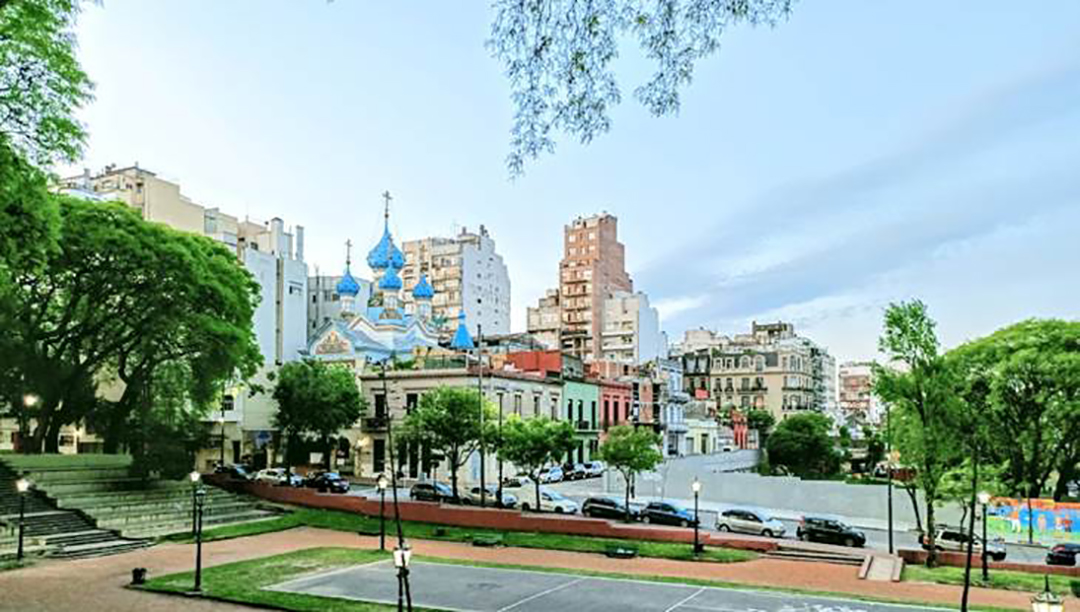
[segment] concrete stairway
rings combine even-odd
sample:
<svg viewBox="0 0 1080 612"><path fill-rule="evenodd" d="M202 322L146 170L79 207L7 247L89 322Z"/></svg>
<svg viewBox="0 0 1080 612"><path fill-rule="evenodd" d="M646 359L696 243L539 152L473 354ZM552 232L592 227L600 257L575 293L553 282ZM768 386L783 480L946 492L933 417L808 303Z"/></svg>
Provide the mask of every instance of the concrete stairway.
<svg viewBox="0 0 1080 612"><path fill-rule="evenodd" d="M39 488L52 498L60 509L78 511L94 520L99 528L113 530L128 538L151 538L188 531L192 526L193 490L189 481L148 480L130 476L131 457L119 455L81 455L68 458L53 456L36 461L29 457L7 458L29 472ZM258 508L255 500L235 495L213 487L208 487L204 510L204 523L206 527L274 518L275 513Z"/></svg>
<svg viewBox="0 0 1080 612"><path fill-rule="evenodd" d="M149 541L122 538L114 531L98 528L93 521L80 512L71 510L60 510L37 488L26 494L24 521L24 552L29 555L46 555L54 557L75 558L113 554L147 546ZM0 462L0 559L14 558L17 550L20 497L15 488L17 474Z"/></svg>

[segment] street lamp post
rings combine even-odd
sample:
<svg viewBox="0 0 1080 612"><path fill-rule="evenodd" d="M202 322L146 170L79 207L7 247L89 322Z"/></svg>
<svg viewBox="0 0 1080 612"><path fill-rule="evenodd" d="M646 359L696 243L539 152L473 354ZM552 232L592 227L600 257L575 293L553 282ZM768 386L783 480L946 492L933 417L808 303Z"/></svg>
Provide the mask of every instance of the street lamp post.
<svg viewBox="0 0 1080 612"><path fill-rule="evenodd" d="M189 478L191 482L192 490L192 535L195 536L197 528L197 497L198 485L202 475L196 470L189 473Z"/></svg>
<svg viewBox="0 0 1080 612"><path fill-rule="evenodd" d="M220 454L219 465L224 466L225 464L225 446L226 442L225 429L224 406L221 415L218 420L220 432Z"/></svg>
<svg viewBox="0 0 1080 612"><path fill-rule="evenodd" d="M18 543L17 552L17 561L21 562L24 556L24 542L25 520L25 501L30 488L30 482L25 478L20 478L16 483L16 487L20 498Z"/></svg>
<svg viewBox="0 0 1080 612"><path fill-rule="evenodd" d="M203 516L206 493L206 491L203 487L199 487L196 491L195 495L197 512L196 547L196 559L194 592L201 592L201 581L202 557L201 552L202 538Z"/></svg>
<svg viewBox="0 0 1080 612"><path fill-rule="evenodd" d="M700 523L699 516L699 496L701 488L701 482L695 478L692 484L692 489L694 496L694 543L693 548L695 556L701 552L701 545L699 541L699 527Z"/></svg>
<svg viewBox="0 0 1080 612"><path fill-rule="evenodd" d="M395 550L395 564L398 564L398 552L407 550L401 522L401 511L398 501L398 495L397 466L395 462L392 413L389 406L389 397L386 379L386 370L389 362L393 361L395 353L391 353L390 357L382 363L381 374L387 411L386 422L387 441L389 448L390 464L391 470L390 485L392 489L392 500L394 508L397 537L398 544ZM409 601L408 609L411 612L411 596L409 588L407 564L409 557L402 552L402 560L398 570L399 590L399 611L401 607L401 599L403 589Z"/></svg>
<svg viewBox="0 0 1080 612"><path fill-rule="evenodd" d="M982 578L984 584L989 583L988 564L988 535L987 531L988 505L992 496L988 492L984 491L978 494L978 499L982 507L982 548L981 552Z"/></svg>
<svg viewBox="0 0 1080 612"><path fill-rule="evenodd" d="M398 571L398 579L399 587L398 592L397 611L402 612L405 610L412 611L411 592L408 580L409 570L408 568L412 552L408 546L403 546L394 549L394 564Z"/></svg>
<svg viewBox="0 0 1080 612"><path fill-rule="evenodd" d="M380 474L377 480L377 485L380 495L380 550L385 552L385 494L388 483L385 474Z"/></svg>
<svg viewBox="0 0 1080 612"><path fill-rule="evenodd" d="M1048 576L1044 576L1044 591L1032 598L1031 603L1033 612L1063 612L1064 608L1064 603L1061 597L1054 594L1050 589L1049 580Z"/></svg>
<svg viewBox="0 0 1080 612"><path fill-rule="evenodd" d="M483 375L482 346L483 339L481 323L477 322L477 340L476 344L477 356L478 396L481 438L480 443L480 503L481 507L485 507L487 494L486 487L486 457L485 459L486 451L484 421Z"/></svg>
<svg viewBox="0 0 1080 612"><path fill-rule="evenodd" d="M887 472L887 508L888 530L888 546L890 555L895 554L894 545L893 522L893 461L891 443L891 415L890 404L886 402L886 450Z"/></svg>

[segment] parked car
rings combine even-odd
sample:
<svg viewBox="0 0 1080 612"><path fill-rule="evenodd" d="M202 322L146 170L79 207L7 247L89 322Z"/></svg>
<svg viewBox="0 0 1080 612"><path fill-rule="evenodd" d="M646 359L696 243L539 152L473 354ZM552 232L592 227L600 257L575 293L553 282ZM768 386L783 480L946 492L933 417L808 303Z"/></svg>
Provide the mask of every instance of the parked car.
<svg viewBox="0 0 1080 612"><path fill-rule="evenodd" d="M533 485L532 479L526 475L511 476L503 479L503 488L514 488L529 487Z"/></svg>
<svg viewBox="0 0 1080 612"><path fill-rule="evenodd" d="M963 552L967 551L968 535L961 529L945 526L937 526L935 537L934 546L937 550ZM1006 557L1006 548L1002 542L991 540L986 547L988 556L995 561L1003 561ZM983 549L982 538L975 536L972 549L980 556ZM924 533L919 539L922 548L929 550L928 539Z"/></svg>
<svg viewBox="0 0 1080 612"><path fill-rule="evenodd" d="M645 523L672 525L686 527L694 525L696 520L692 512L667 502L649 502L641 513L642 519Z"/></svg>
<svg viewBox="0 0 1080 612"><path fill-rule="evenodd" d="M229 465L220 465L215 467L214 474L226 474L230 480L252 480L252 474L246 466L237 464L231 464Z"/></svg>
<svg viewBox="0 0 1080 612"><path fill-rule="evenodd" d="M290 473L283 468L267 468L256 473L254 477L254 481L282 486L293 486L298 487L303 485L303 478L299 475Z"/></svg>
<svg viewBox="0 0 1080 612"><path fill-rule="evenodd" d="M564 478L563 470L557 466L545 468L545 469L541 471L538 477L541 484L548 484L561 482Z"/></svg>
<svg viewBox="0 0 1080 612"><path fill-rule="evenodd" d="M754 510L736 509L729 509L720 513L717 519L716 527L719 531L743 533L771 537L784 537L786 529L781 522L770 516Z"/></svg>
<svg viewBox="0 0 1080 612"><path fill-rule="evenodd" d="M606 469L606 467L604 463L600 461L592 461L584 464L585 470L585 477L588 478L602 476Z"/></svg>
<svg viewBox="0 0 1080 612"><path fill-rule="evenodd" d="M439 482L421 482L413 485L410 489L410 498L415 501L443 502L450 503L455 502L452 489L449 485Z"/></svg>
<svg viewBox="0 0 1080 612"><path fill-rule="evenodd" d="M583 502L581 509L583 515L596 518L625 519L627 514L625 504L610 497L590 497ZM636 521L640 519L640 509L631 504L630 509L630 520Z"/></svg>
<svg viewBox="0 0 1080 612"><path fill-rule="evenodd" d="M505 508L512 508L516 507L518 500L516 496L503 490L501 504L497 504L498 496L498 488L489 484L486 488L487 492L485 503L490 506L494 505ZM461 502L466 505L479 505L481 502L481 488L478 486L473 486L465 495Z"/></svg>
<svg viewBox="0 0 1080 612"><path fill-rule="evenodd" d="M573 514L578 512L579 508L578 503L555 491L543 488L540 491L540 510L546 512L553 512L561 514ZM521 509L525 511L535 509L536 503L535 492L529 493L523 491L521 502Z"/></svg>
<svg viewBox="0 0 1080 612"><path fill-rule="evenodd" d="M321 492L346 493L351 489L350 483L335 472L318 472L305 481L305 486L309 488L314 488Z"/></svg>
<svg viewBox="0 0 1080 612"><path fill-rule="evenodd" d="M798 539L805 541L838 544L850 547L864 547L867 539L864 533L853 528L838 520L825 517L816 517L804 516L801 520L796 533Z"/></svg>
<svg viewBox="0 0 1080 612"><path fill-rule="evenodd" d="M573 464L567 464L562 467L563 473L563 479L567 481L578 480L585 478L586 474L585 466L580 463L575 463Z"/></svg>
<svg viewBox="0 0 1080 612"><path fill-rule="evenodd" d="M1053 546L1047 554L1046 559L1046 564L1051 565L1075 566L1080 555L1080 544L1076 543L1064 543Z"/></svg>

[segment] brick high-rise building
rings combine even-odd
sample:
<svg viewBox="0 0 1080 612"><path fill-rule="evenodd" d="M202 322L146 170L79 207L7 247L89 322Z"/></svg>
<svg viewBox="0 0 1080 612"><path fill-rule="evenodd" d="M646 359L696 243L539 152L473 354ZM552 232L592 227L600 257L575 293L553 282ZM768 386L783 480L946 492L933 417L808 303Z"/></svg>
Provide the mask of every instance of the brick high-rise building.
<svg viewBox="0 0 1080 612"><path fill-rule="evenodd" d="M633 293L633 283L625 268L624 246L617 240L617 217L606 213L585 218L578 218L564 228L564 254L560 264L560 279L561 349L588 361L602 358L603 303L612 294L618 292Z"/></svg>

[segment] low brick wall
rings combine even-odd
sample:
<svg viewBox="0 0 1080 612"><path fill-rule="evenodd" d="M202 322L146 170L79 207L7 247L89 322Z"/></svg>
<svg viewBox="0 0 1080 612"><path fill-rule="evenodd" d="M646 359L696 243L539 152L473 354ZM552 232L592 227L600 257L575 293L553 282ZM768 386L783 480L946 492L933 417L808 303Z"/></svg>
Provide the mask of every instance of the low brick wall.
<svg viewBox="0 0 1080 612"><path fill-rule="evenodd" d="M988 560L990 570L1004 570L1040 574L1050 574L1080 577L1080 566L1051 566L1043 564L1030 564ZM939 565L958 567L964 567L966 563L966 553L950 551L941 551L937 554ZM899 549L898 554L907 564L924 564L928 553L920 549ZM973 573L981 572L981 558L978 551L974 551L972 559L972 569Z"/></svg>
<svg viewBox="0 0 1080 612"><path fill-rule="evenodd" d="M512 531L554 533L648 541L664 541L693 543L693 529L615 523L602 519L550 514L524 514L518 511L447 505L428 502L399 501L402 520L454 526ZM279 503L375 516L379 515L379 501L356 496L318 492L313 489L282 487L259 483L229 480L218 475L204 477L211 484L236 492L244 493ZM777 550L778 544L771 540L725 536L701 532L700 537L708 545L762 552ZM387 517L393 517L393 506L388 498L386 506Z"/></svg>

